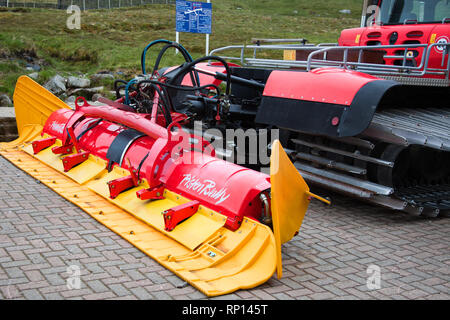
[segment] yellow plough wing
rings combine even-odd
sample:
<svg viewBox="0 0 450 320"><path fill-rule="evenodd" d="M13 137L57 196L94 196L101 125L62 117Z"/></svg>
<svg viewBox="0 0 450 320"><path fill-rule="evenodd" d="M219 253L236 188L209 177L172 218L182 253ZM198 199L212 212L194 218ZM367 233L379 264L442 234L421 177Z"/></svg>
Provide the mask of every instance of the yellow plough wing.
<svg viewBox="0 0 450 320"><path fill-rule="evenodd" d="M17 127L19 135L18 139L10 143L1 143L2 147L10 146L12 147L32 140L41 133L43 125L49 116L56 110L70 107L54 95L27 76L22 76L18 78L13 96Z"/></svg>
<svg viewBox="0 0 450 320"><path fill-rule="evenodd" d="M276 243L277 253L277 274L280 279L282 275L281 246L282 244L292 239L299 231L309 204L311 197L317 198L322 201L329 203L330 202L311 193L308 186L283 149L280 142L275 140L272 147L270 174L271 178L271 201L273 228Z"/></svg>
<svg viewBox="0 0 450 320"><path fill-rule="evenodd" d="M54 95L27 76L22 76L18 78L13 97L18 131L20 136L22 136L26 127L30 125L39 125L43 126L50 114L59 109L64 108L68 108L70 107Z"/></svg>

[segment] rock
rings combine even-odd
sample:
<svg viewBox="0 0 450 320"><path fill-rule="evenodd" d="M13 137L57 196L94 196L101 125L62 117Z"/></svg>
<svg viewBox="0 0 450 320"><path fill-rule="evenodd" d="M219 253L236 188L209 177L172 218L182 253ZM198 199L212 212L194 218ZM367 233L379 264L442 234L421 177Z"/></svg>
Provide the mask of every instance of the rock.
<svg viewBox="0 0 450 320"><path fill-rule="evenodd" d="M101 87L87 88L82 88L76 89L70 92L70 95L78 96L82 96L89 100L92 99L92 98L94 94L102 92L104 89L104 87L102 86Z"/></svg>
<svg viewBox="0 0 450 320"><path fill-rule="evenodd" d="M102 94L98 93L95 93L94 95L93 93L92 100L94 102L98 101L99 98L102 97Z"/></svg>
<svg viewBox="0 0 450 320"><path fill-rule="evenodd" d="M75 103L76 97L72 95L68 97L65 101L65 102L69 104L70 103Z"/></svg>
<svg viewBox="0 0 450 320"><path fill-rule="evenodd" d="M18 136L16 121L15 117L14 108L10 107L0 107L0 142L6 142L11 141L17 138Z"/></svg>
<svg viewBox="0 0 450 320"><path fill-rule="evenodd" d="M36 71L38 72L42 69L41 68L39 65L35 64L27 63L26 65L26 69L32 71Z"/></svg>
<svg viewBox="0 0 450 320"><path fill-rule="evenodd" d="M0 107L0 118L11 118L15 119L15 109L10 107Z"/></svg>
<svg viewBox="0 0 450 320"><path fill-rule="evenodd" d="M38 72L35 72L28 74L28 78L29 77L34 80L37 80L39 75Z"/></svg>
<svg viewBox="0 0 450 320"><path fill-rule="evenodd" d="M109 79L114 80L114 76L113 74L105 73L98 73L91 76L90 79L95 82L95 81L99 81L105 79Z"/></svg>
<svg viewBox="0 0 450 320"><path fill-rule="evenodd" d="M4 94L1 94L0 97L0 107L7 107L12 106L12 102L8 95Z"/></svg>
<svg viewBox="0 0 450 320"><path fill-rule="evenodd" d="M125 95L125 91L126 90L122 89L120 91L119 89L120 96L124 96ZM109 91L109 92L112 96L116 97L116 91Z"/></svg>
<svg viewBox="0 0 450 320"><path fill-rule="evenodd" d="M66 92L65 92L61 94L57 97L61 100L64 101L66 98L67 100L68 94L67 96Z"/></svg>
<svg viewBox="0 0 450 320"><path fill-rule="evenodd" d="M89 79L76 77L72 76L69 76L67 80L67 86L70 88L87 88L91 85L91 81Z"/></svg>
<svg viewBox="0 0 450 320"><path fill-rule="evenodd" d="M66 91L66 84L67 80L63 77L59 75L57 75L53 77L44 85L44 89L45 88L51 92L56 95L58 95Z"/></svg>

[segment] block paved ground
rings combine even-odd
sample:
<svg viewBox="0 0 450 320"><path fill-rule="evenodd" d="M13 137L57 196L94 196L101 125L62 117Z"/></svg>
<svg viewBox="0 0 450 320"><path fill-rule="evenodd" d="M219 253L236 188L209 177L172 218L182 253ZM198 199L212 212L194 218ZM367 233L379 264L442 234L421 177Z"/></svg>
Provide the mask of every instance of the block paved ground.
<svg viewBox="0 0 450 320"><path fill-rule="evenodd" d="M284 277L278 280L275 275L266 283L251 290L243 290L215 299L450 299L450 218L431 219L415 218L335 195L333 206L328 207L316 202L311 205L298 236L283 246ZM0 155L0 299L206 299L204 295L161 266L78 208L12 165ZM366 272L371 265L379 266L381 274L380 289L369 289L366 284L370 275ZM68 271L69 266L78 266L80 270L81 289L69 289L67 285L71 275Z"/></svg>

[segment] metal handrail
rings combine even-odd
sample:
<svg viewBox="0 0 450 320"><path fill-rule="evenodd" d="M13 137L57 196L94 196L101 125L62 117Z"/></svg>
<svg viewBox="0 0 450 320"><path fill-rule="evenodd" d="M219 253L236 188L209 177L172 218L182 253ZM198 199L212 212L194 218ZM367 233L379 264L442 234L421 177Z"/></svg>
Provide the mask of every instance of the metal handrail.
<svg viewBox="0 0 450 320"><path fill-rule="evenodd" d="M210 56L220 52L233 49L240 49L240 57L221 57L230 60L239 60L242 65L284 68L304 68L309 71L316 68L323 67L337 67L347 69L352 69L378 75L397 76L409 76L418 77L426 75L444 75L446 79L449 79L450 73L450 43L435 43L431 44L415 44L393 45L363 46L336 46L334 43L329 46L322 46L328 44L313 45L309 44L305 45L292 44L278 45L237 45L218 48L211 51ZM362 56L364 50L382 50L385 49L403 49L405 53L402 57L403 61L402 65L390 65L361 62ZM268 50L312 50L305 61L298 61L256 58L257 51ZM448 56L447 60L447 68L429 68L429 61L432 48L444 45L443 57L441 66L445 66L445 57ZM407 66L406 61L413 59L406 54L409 49L419 49L423 48L420 64L416 66ZM343 59L339 61L326 60L327 54L331 51L343 51ZM358 58L357 62L348 61L349 51L359 50ZM253 50L253 58L245 58L245 50ZM314 59L318 54L323 54L324 59Z"/></svg>
<svg viewBox="0 0 450 320"><path fill-rule="evenodd" d="M361 63L360 60L362 51L369 49L373 50L386 49L404 49L406 50L410 48L425 48L429 45L425 44L414 44L412 45L391 45L369 46L350 46L330 47L321 49L313 52L308 56L307 63L307 70L310 71L311 67L310 66L314 56L318 54L323 53L324 55L330 51L344 51L344 59L341 61L319 60L315 59L314 61L317 62L319 61L328 64L332 64L334 63L343 64L344 69L347 65L376 66L381 66L384 68L393 68L397 69L400 67L403 69L420 69L423 67L425 56L423 53L420 65L416 67L404 66L395 66L385 65L366 63ZM359 55L358 62L349 62L347 59L349 50L359 50L360 54Z"/></svg>
<svg viewBox="0 0 450 320"><path fill-rule="evenodd" d="M445 46L446 48L443 52L443 60L450 50L450 43L445 44L439 43L434 43L432 44L396 45L364 46L330 47L314 51L308 55L306 71L311 71L312 67L312 63L314 60L315 65L338 66L347 69L351 66L358 70L364 70L376 74L386 74L381 70L400 70L404 72L390 73L385 75L396 75L423 76L427 74L440 75L445 75L448 80L450 72L450 64L447 62L447 69L429 68L429 60L431 53L431 48L439 46ZM422 54L420 65L415 67L405 65L406 55L404 56L403 65L401 66L385 65L366 63L361 63L360 61L361 53L359 56L358 62L348 62L348 54L349 50L359 50L361 52L368 49L392 49L401 48L405 49L405 53L409 48L426 48ZM325 54L331 51L344 51L344 57L342 61L334 61L313 59L314 55ZM450 54L447 61L450 62Z"/></svg>
<svg viewBox="0 0 450 320"><path fill-rule="evenodd" d="M234 49L241 49L241 55L239 58L235 57L228 57L222 56L220 57L225 59L232 60L240 60L243 65L244 63L244 55L245 45L230 45L232 46L228 46L214 49L215 50L210 51L209 55L212 56L213 56L218 52Z"/></svg>

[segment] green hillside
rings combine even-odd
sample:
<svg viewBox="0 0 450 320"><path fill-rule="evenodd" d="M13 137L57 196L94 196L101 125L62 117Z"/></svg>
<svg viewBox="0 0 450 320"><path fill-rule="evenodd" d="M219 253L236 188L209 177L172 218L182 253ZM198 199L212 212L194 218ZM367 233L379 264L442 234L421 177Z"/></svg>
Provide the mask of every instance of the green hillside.
<svg viewBox="0 0 450 320"><path fill-rule="evenodd" d="M65 10L33 9L12 9L0 8L0 92L12 95L16 80L19 75L33 72L26 70L27 63L38 63L41 68L38 80L42 83L57 72L63 75L72 74L91 74L102 70L123 71L127 76L139 72L141 51L149 41L161 38L175 39L175 5L149 5L148 6L105 10L94 10L81 13L81 30L69 30L66 26L66 21L69 16ZM213 33L211 37L211 49L232 44L250 43L251 38L307 38L311 43L326 42L336 42L341 29L358 26L362 0L339 0L335 1L281 0L277 1L261 0L213 0ZM204 55L204 35L181 34L180 42L188 49L195 58ZM179 62L180 56L170 55L165 64L173 64ZM148 62L150 65L157 52L151 52ZM343 9L351 9L351 14L339 13Z"/></svg>

